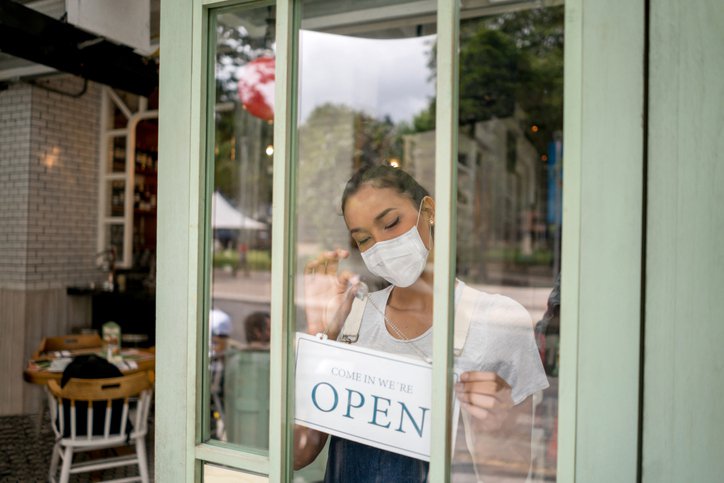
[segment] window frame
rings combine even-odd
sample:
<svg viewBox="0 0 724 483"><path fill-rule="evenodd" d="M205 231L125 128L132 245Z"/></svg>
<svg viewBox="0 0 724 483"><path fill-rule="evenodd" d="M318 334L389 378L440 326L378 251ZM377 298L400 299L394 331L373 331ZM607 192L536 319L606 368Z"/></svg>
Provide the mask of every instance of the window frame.
<svg viewBox="0 0 724 483"><path fill-rule="evenodd" d="M579 476L607 481L635 478L640 456L636 450L640 436L639 378L641 287L640 251L642 242L643 130L639 122L643 115L644 1L567 0L566 7L564 138L566 142L563 218L561 371L559 391L558 480L573 481ZM166 481L201 481L205 462L225 465L247 473L267 475L271 481L288 481L291 476L291 417L293 388L292 319L294 252L294 150L296 143L297 11L294 0L276 1L277 68L274 176L272 297L270 445L268 458L221 443L203 443L204 374L206 290L209 286L205 248L209 244L203 229L209 210L208 191L205 160L208 50L208 16L211 9L236 5L255 5L261 2L238 0L164 0L161 13L161 51L159 151L157 318L156 475ZM435 279L434 331L448 335L434 338L433 364L433 385L451 388L451 328L440 326L451 314L455 233L454 189L457 175L450 162L456 158L457 53L459 4L456 0L437 1L438 50L437 64L436 203L443 216L437 217L435 271L450 275ZM433 419L432 481L449 481L449 417ZM447 414L450 409L445 391L435 391L434 414ZM606 345L625 339L612 362ZM628 247L626 256L609 248L611 237L617 237L617 246ZM592 390L589 380L604 368L608 370ZM615 186L622 196L606 197L605 186ZM617 304L610 304L611 293L624 296ZM610 322L609 333L600 332L601 321ZM603 140L618 139L612 149ZM615 38L606 33L616 27ZM612 441L601 446L604 436Z"/></svg>

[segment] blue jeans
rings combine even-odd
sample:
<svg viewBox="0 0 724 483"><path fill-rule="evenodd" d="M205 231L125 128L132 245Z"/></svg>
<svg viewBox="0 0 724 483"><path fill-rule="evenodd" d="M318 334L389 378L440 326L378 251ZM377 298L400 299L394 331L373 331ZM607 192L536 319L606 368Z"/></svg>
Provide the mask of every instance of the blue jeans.
<svg viewBox="0 0 724 483"><path fill-rule="evenodd" d="M332 436L330 441L329 452L324 483L423 483L427 481L429 466L427 462L336 437Z"/></svg>

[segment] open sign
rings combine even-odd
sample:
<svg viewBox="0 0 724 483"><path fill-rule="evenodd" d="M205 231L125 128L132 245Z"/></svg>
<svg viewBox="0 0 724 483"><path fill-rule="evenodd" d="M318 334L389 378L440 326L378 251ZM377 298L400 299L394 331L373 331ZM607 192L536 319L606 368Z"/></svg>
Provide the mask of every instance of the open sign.
<svg viewBox="0 0 724 483"><path fill-rule="evenodd" d="M304 334L297 334L296 373L296 400L295 421L299 424L347 439L408 456L429 461L430 451L432 368L425 362L397 355L333 341L324 340Z"/></svg>

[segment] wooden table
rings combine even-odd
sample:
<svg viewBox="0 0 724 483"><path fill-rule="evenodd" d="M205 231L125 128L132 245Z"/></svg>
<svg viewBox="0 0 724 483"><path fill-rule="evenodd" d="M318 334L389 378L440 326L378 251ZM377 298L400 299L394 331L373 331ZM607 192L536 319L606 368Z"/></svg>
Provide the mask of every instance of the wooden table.
<svg viewBox="0 0 724 483"><path fill-rule="evenodd" d="M60 355L55 353L44 353L29 361L23 373L23 377L26 382L35 384L44 385L51 379L60 380L62 376L63 372L49 369L53 359L57 359ZM155 353L154 349L130 348L132 349L123 349L121 353L124 363L135 363L135 367L131 367L127 364L120 364L119 367L124 374L129 374L142 371L154 370L155 364ZM69 351L67 357L72 357L84 354L103 354L102 347L86 349L73 351Z"/></svg>

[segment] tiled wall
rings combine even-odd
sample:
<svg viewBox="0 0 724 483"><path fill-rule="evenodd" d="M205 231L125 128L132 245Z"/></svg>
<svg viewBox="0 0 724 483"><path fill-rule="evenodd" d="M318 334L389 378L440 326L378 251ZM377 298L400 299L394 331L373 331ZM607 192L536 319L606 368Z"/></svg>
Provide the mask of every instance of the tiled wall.
<svg viewBox="0 0 724 483"><path fill-rule="evenodd" d="M0 288L17 289L32 289L63 288L69 284L86 283L97 276L94 261L96 241L98 198L98 151L100 88L92 83L83 95L76 98L52 92L26 84L14 84L0 94ZM42 83L54 89L76 94L83 89L83 80L63 75Z"/></svg>
<svg viewBox="0 0 724 483"><path fill-rule="evenodd" d="M29 158L30 154L31 86L16 83L0 94L0 288L21 288L25 287L26 265L26 254L28 218L28 200L30 171Z"/></svg>
<svg viewBox="0 0 724 483"><path fill-rule="evenodd" d="M33 87L30 125L29 188L29 220L27 240L27 262L26 287L31 289L62 288L69 284L87 283L95 277L94 257L96 250L96 241L98 198L98 154L100 89L95 84L89 84L86 93L77 99ZM83 89L83 80L67 77L49 84L54 89L77 93Z"/></svg>
<svg viewBox="0 0 724 483"><path fill-rule="evenodd" d="M84 92L84 81L70 76L56 76L38 83L70 96L22 83L12 84L4 91L0 91L0 300L0 328L6 335L1 344L0 365L8 369L0 373L0 414L28 412L37 407L39 391L23 382L21 376L25 362L42 337L68 333L73 327L88 324L90 316L89 302L65 294L67 285L84 284L101 277L95 266L98 199L98 150L100 107L100 87L90 82Z"/></svg>

